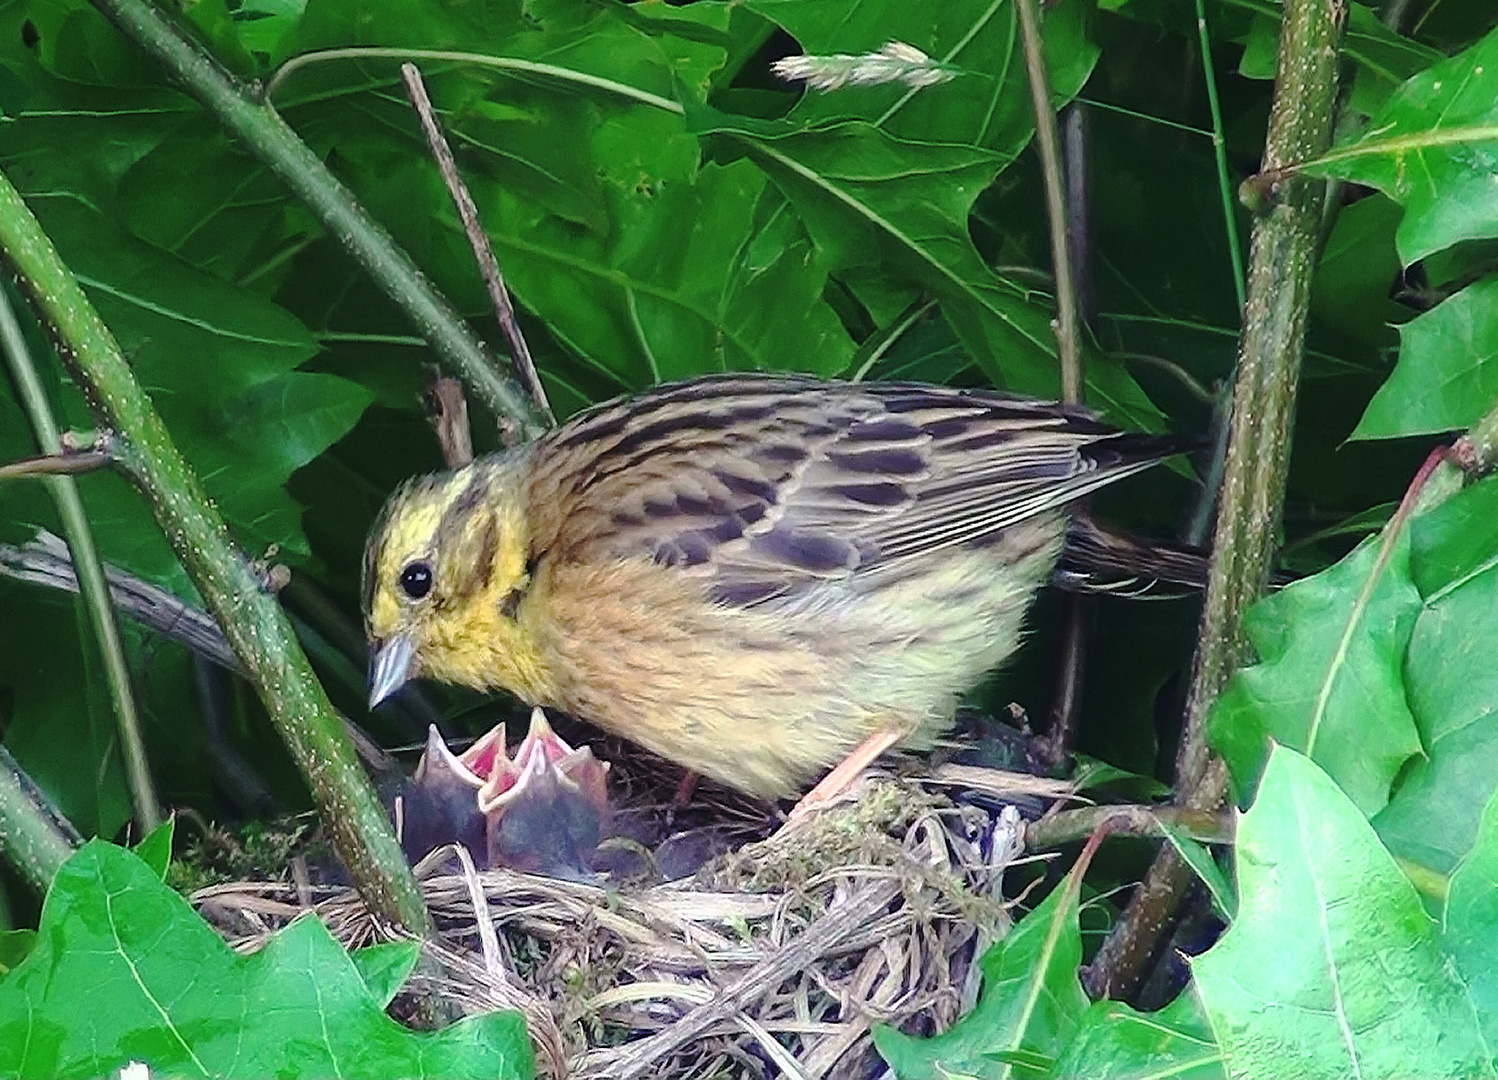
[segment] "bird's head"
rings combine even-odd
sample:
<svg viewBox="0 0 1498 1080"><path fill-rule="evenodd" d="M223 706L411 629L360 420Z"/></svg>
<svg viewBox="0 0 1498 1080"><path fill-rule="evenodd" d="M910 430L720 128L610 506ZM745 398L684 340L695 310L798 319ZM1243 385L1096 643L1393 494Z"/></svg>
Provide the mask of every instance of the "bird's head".
<svg viewBox="0 0 1498 1080"><path fill-rule="evenodd" d="M390 498L370 534L364 561L363 596L366 630L371 648L370 703L372 708L412 678L422 676L479 688L505 687L532 699L541 693L534 644L521 625L521 607L530 585L530 536L524 516L523 482L524 452L480 459L457 470L409 481Z"/></svg>

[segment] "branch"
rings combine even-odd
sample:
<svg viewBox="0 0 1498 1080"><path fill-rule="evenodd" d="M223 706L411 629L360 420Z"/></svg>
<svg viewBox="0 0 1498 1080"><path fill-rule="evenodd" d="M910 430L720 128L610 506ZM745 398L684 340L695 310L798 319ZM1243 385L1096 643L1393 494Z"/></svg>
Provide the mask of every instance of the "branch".
<svg viewBox="0 0 1498 1080"><path fill-rule="evenodd" d="M19 768L8 750L0 745L0 853L40 895L44 895L57 871L82 842L75 830L50 803L37 785Z"/></svg>
<svg viewBox="0 0 1498 1080"><path fill-rule="evenodd" d="M121 31L159 62L255 156L290 188L385 292L403 308L429 343L463 378L513 438L537 435L548 426L532 407L526 394L501 370L485 346L391 236L358 205L354 197L268 103L258 102L202 49L147 0L94 0L95 4Z"/></svg>
<svg viewBox="0 0 1498 1080"><path fill-rule="evenodd" d="M531 353L517 322L515 311L496 258L480 221L477 208L459 172L450 147L441 130L419 69L409 61L401 66L402 79L449 193L455 205L502 331L506 337L515 371L528 389L535 408L551 425L555 420Z"/></svg>
<svg viewBox="0 0 1498 1080"><path fill-rule="evenodd" d="M1224 684L1246 655L1241 629L1243 611L1266 589L1281 514L1294 406L1326 185L1322 181L1299 177L1282 180L1258 214L1253 231L1244 326L1234 386L1221 505L1215 529L1212 559L1177 768L1177 803L1193 809L1215 809L1226 793L1226 770L1210 759L1205 739L1205 717ZM1339 46L1348 11L1347 0L1287 0L1284 6L1275 92L1262 164L1267 172L1319 155L1329 145L1336 93ZM1135 986L1191 875L1172 848L1160 854L1087 972L1087 986L1094 995L1127 996Z"/></svg>
<svg viewBox="0 0 1498 1080"><path fill-rule="evenodd" d="M65 444L8 296L0 291L0 339L21 404L31 424L39 448L49 457L32 461L66 467L44 478L57 509L80 584L80 595L102 664L119 734L121 752L136 825L144 837L161 822L161 812L149 766L127 660L90 524L71 472L82 463L107 454L100 452L65 453Z"/></svg>
<svg viewBox="0 0 1498 1080"><path fill-rule="evenodd" d="M147 500L159 526L222 629L310 787L336 849L372 911L422 936L431 925L414 879L383 810L360 766L346 732L307 662L278 603L265 592L251 564L234 545L224 523L136 381L117 344L8 179L0 173L0 243L21 287L59 343L59 350L103 425L115 433L118 458Z"/></svg>
<svg viewBox="0 0 1498 1080"><path fill-rule="evenodd" d="M1195 840L1216 844L1232 842L1234 827L1231 817L1219 812L1210 812L1167 806L1127 805L1103 805L1062 811L1029 823L1025 835L1026 848L1033 851L1053 848L1085 839L1106 822L1109 833L1158 838L1165 835L1165 826L1181 827Z"/></svg>

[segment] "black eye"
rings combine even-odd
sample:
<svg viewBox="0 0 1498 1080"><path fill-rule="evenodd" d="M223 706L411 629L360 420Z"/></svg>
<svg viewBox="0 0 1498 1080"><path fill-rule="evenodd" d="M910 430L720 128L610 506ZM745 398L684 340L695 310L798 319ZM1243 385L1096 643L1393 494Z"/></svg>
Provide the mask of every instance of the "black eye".
<svg viewBox="0 0 1498 1080"><path fill-rule="evenodd" d="M399 578L400 587L411 600L419 600L428 595L434 582L430 563L419 561L408 564L402 571Z"/></svg>

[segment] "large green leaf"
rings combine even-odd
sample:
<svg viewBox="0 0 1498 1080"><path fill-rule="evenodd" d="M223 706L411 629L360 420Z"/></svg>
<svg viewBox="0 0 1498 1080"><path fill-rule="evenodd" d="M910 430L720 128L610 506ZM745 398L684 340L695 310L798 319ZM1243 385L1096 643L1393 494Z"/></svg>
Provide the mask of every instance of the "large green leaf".
<svg viewBox="0 0 1498 1080"><path fill-rule="evenodd" d="M135 854L100 841L91 841L58 872L45 904L34 949L0 984L0 1071L8 1076L62 1078L112 1075L132 1061L144 1062L154 1075L181 1077L440 1077L521 1080L533 1075L530 1051L519 1014L495 1013L467 1018L435 1033L405 1030L382 1011L390 975L409 964L387 951L362 966L380 993L374 994L356 965L314 916L300 918L248 957L237 954Z"/></svg>
<svg viewBox="0 0 1498 1080"><path fill-rule="evenodd" d="M1239 672L1216 702L1209 719L1210 741L1227 761L1240 794L1250 791L1269 751L1270 740L1303 751L1325 769L1365 814L1375 813L1387 802L1392 781L1407 760L1422 749L1406 700L1402 674L1403 654L1420 607L1420 596L1410 579L1408 536L1401 533L1385 566L1374 576L1383 536L1371 537L1332 568L1295 583L1255 604L1245 617L1245 630L1262 662Z"/></svg>
<svg viewBox="0 0 1498 1080"><path fill-rule="evenodd" d="M1459 975L1465 982L1489 1046L1498 1046L1498 886L1498 795L1489 799L1482 813L1475 844L1451 877L1443 919L1443 940Z"/></svg>
<svg viewBox="0 0 1498 1080"><path fill-rule="evenodd" d="M1002 165L1001 156L973 146L900 140L863 121L851 121L806 131L790 123L747 120L709 111L688 109L689 122L699 133L729 136L775 179L837 269L874 265L932 293L971 355L1003 387L1039 396L1056 397L1059 381L1049 314L1042 298L998 275L984 263L973 244L966 221L973 201ZM1087 365L1088 400L1113 416L1147 428L1159 425L1159 413L1120 365L1104 362Z"/></svg>
<svg viewBox="0 0 1498 1080"><path fill-rule="evenodd" d="M1473 47L1412 77L1396 92L1359 137L1339 145L1309 167L1311 171L1375 186L1404 206L1406 213L1396 235L1401 258L1407 264L1463 240L1498 235L1498 201L1492 197L1494 176L1498 173L1498 33L1497 29Z"/></svg>
<svg viewBox="0 0 1498 1080"><path fill-rule="evenodd" d="M1221 1080L1226 1077L1223 1060L1194 989L1188 988L1166 1007L1153 1013L1142 1013L1121 1002L1103 1000L1093 1004L1084 1015L1071 1042L1055 1064L1050 1076L1074 1080Z"/></svg>
<svg viewBox="0 0 1498 1080"><path fill-rule="evenodd" d="M1491 479L1464 490L1433 511L1416 519L1412 527L1414 580L1425 600L1409 643L1403 670L1407 696L1425 751L1401 779L1395 795L1373 821L1385 843L1397 854L1441 872L1449 872L1472 846L1481 812L1498 788L1498 667L1492 660L1498 653L1498 492L1498 480Z"/></svg>
<svg viewBox="0 0 1498 1080"><path fill-rule="evenodd" d="M1498 276L1490 276L1464 289L1402 327L1399 360L1392 374L1373 398L1352 436L1358 439L1391 438L1456 430L1470 426L1498 401Z"/></svg>
<svg viewBox="0 0 1498 1080"><path fill-rule="evenodd" d="M855 345L824 298L827 268L795 212L752 164L742 161L727 166L707 165L691 183L664 181L649 191L607 183L603 195L614 228L605 236L587 234L497 190L488 202L495 242L519 297L574 351L630 387L728 369L792 369L831 374L844 370Z"/></svg>
<svg viewBox="0 0 1498 1080"><path fill-rule="evenodd" d="M1362 1078L1494 1076L1474 1003L1456 977L1436 929L1414 889L1376 837L1360 810L1308 758L1281 746L1271 755L1255 804L1240 822L1236 843L1241 899L1239 917L1211 950L1192 961L1193 976L1230 1076L1241 1078Z"/></svg>

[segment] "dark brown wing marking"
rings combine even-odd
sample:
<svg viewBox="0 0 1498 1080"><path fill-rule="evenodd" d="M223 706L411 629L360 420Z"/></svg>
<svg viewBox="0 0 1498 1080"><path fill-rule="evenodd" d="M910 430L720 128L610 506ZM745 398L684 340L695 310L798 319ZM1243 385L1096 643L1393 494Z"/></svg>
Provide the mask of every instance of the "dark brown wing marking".
<svg viewBox="0 0 1498 1080"><path fill-rule="evenodd" d="M1179 448L1175 439L1118 432L1080 409L995 393L903 384L847 384L778 376L731 375L660 388L637 398L600 407L569 422L542 445L542 461L553 457L564 503L556 551L561 558L591 558L640 554L710 575L715 592L728 603L745 604L854 572L871 572L951 545L982 542L1014 524L1066 505L1091 491L1148 467ZM589 459L586 475L567 484L562 479L580 458Z"/></svg>

